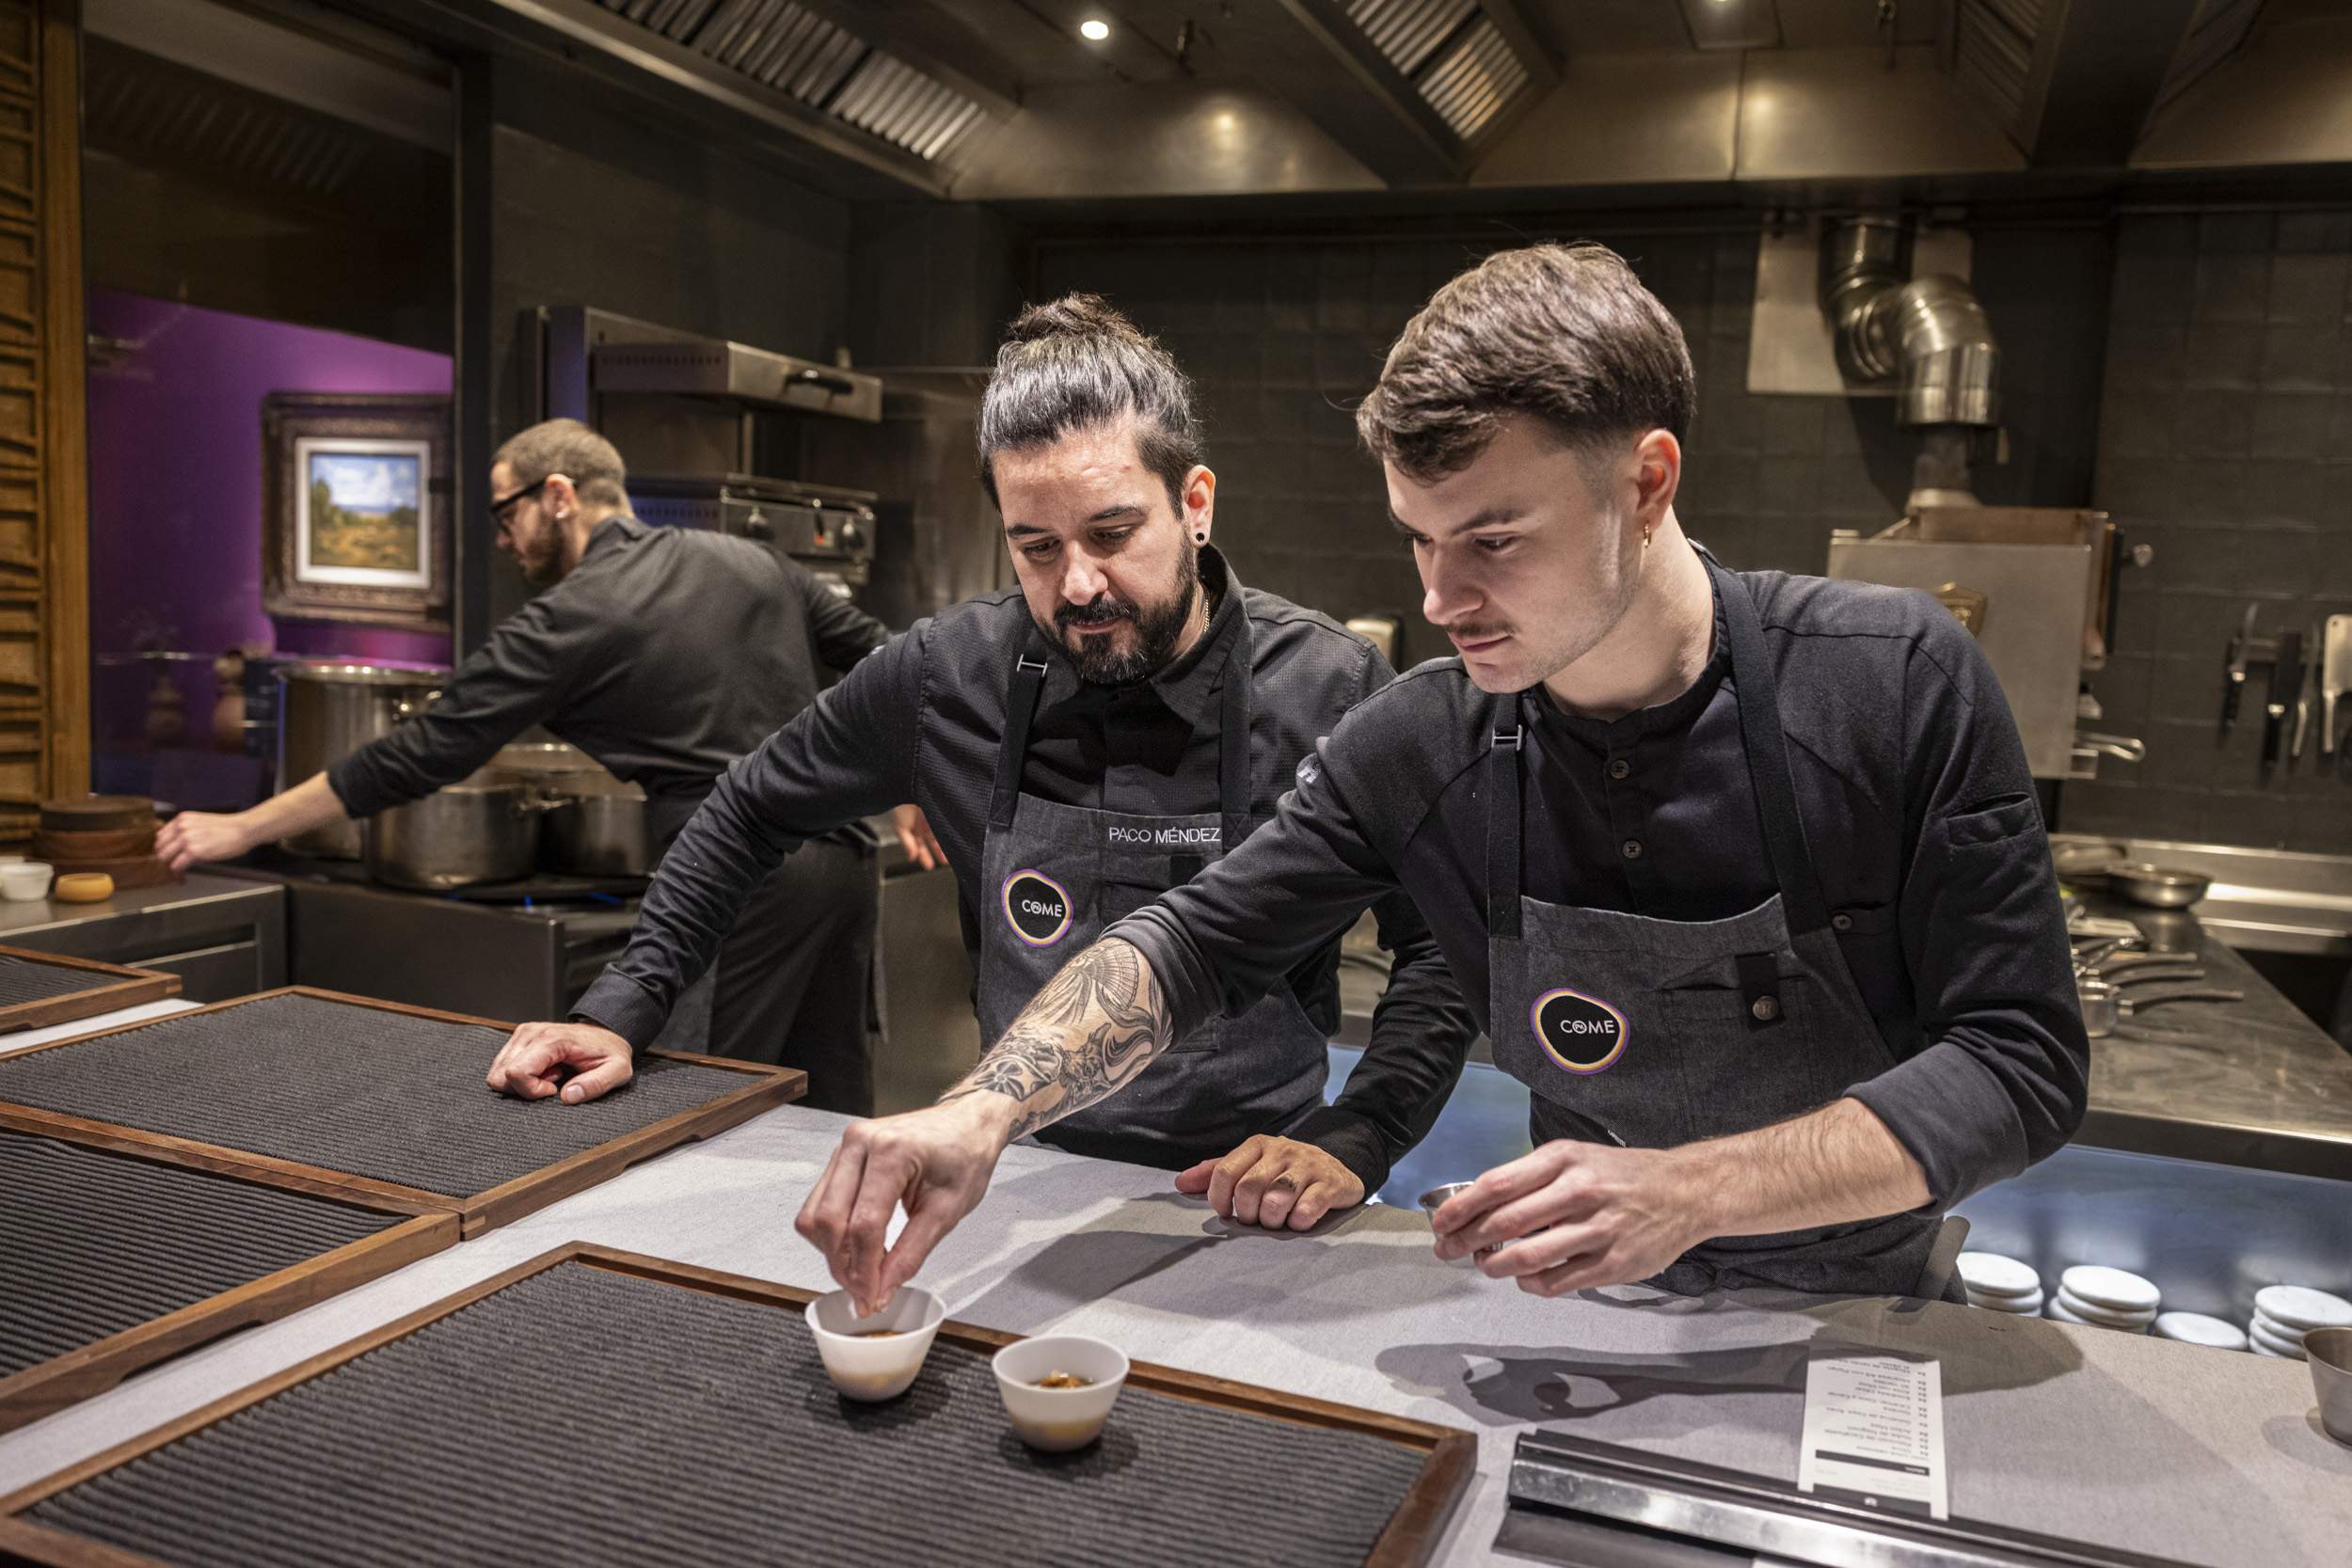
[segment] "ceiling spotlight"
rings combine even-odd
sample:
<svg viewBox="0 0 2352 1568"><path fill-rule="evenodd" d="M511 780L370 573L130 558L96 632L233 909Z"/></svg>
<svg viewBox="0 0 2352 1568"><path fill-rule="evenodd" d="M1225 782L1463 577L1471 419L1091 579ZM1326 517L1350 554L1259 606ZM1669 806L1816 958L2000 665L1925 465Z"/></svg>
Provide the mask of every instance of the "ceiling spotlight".
<svg viewBox="0 0 2352 1568"><path fill-rule="evenodd" d="M1108 39L1111 29L1106 22L1098 18L1089 18L1080 23L1079 31L1082 37L1090 42L1100 42Z"/></svg>

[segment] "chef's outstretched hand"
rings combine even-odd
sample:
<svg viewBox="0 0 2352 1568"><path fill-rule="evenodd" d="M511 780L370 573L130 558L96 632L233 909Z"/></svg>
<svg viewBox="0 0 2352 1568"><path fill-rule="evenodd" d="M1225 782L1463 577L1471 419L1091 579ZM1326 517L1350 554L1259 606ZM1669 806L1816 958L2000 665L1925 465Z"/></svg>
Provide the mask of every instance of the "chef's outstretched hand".
<svg viewBox="0 0 2352 1568"><path fill-rule="evenodd" d="M894 808L891 814L894 828L903 848L911 860L923 870L948 865L948 860L943 846L930 827L925 815L918 806L909 803Z"/></svg>
<svg viewBox="0 0 2352 1568"><path fill-rule="evenodd" d="M233 860L253 848L257 841L250 830L246 814L226 815L194 812L181 812L165 824L158 833L153 853L176 875L183 872L193 863Z"/></svg>
<svg viewBox="0 0 2352 1568"><path fill-rule="evenodd" d="M1220 1218L1274 1229L1308 1230L1330 1213L1360 1204L1366 1196L1362 1181L1334 1156L1316 1146L1280 1137L1259 1135L1250 1137L1222 1160L1203 1161L1178 1174L1174 1180L1179 1192L1205 1196Z"/></svg>
<svg viewBox="0 0 2352 1568"><path fill-rule="evenodd" d="M933 1248L981 1199L1010 1133L1017 1104L1005 1095L979 1090L926 1109L850 1124L795 1221L800 1234L825 1254L833 1278L847 1291L861 1315L881 1311L914 1275ZM887 1227L901 1204L909 1217L895 1244L885 1247Z"/></svg>
<svg viewBox="0 0 2352 1568"><path fill-rule="evenodd" d="M1481 1175L1470 1188L1448 1200L1433 1216L1438 1256L1449 1259L1476 1255L1479 1268L1491 1277L1516 1279L1520 1289L1543 1296L1645 1279L1661 1272L1685 1251L1708 1237L1693 1217L1702 1212L1704 1195L1692 1190L1692 1165L1674 1151L1557 1140Z"/></svg>
<svg viewBox="0 0 2352 1568"><path fill-rule="evenodd" d="M521 1024L500 1050L485 1077L490 1088L524 1099L542 1099L560 1093L563 1102L573 1105L592 1101L629 1082L633 1074L633 1051L627 1039L613 1032L590 1023L540 1022Z"/></svg>

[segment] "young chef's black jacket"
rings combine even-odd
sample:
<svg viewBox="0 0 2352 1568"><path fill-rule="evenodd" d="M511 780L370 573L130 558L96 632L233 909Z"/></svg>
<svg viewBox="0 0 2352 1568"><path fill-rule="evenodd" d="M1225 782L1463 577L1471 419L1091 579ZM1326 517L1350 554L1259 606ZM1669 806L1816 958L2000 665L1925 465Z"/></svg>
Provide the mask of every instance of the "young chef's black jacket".
<svg viewBox="0 0 2352 1568"><path fill-rule="evenodd" d="M330 767L329 782L350 816L362 817L421 797L475 770L532 724L542 723L647 793L659 840L674 835L722 772L816 699L816 662L845 671L886 640L889 628L834 594L795 562L751 541L708 532L652 528L631 517L614 516L597 524L576 569L501 624L424 712Z"/></svg>
<svg viewBox="0 0 2352 1568"><path fill-rule="evenodd" d="M2055 1151L2085 1114L2089 1055L2051 858L2022 746L1995 680L1969 634L1925 594L1764 572L1753 574L1804 830L1844 958L1898 1065L1850 1091L1880 1117L1924 1170L1936 1212ZM1402 885L1422 911L1482 1025L1489 1015L1485 804L1478 798L1496 710L1454 658L1419 666L1354 709L1325 744L1278 816L1233 855L1110 930L1145 952L1182 1025L1251 1001L1297 956L1297 933ZM1535 688L1502 710L1526 725L1521 849L1527 897L1688 923L1730 918L1775 891L1743 752L1719 607L1714 657L1690 692L1612 722L1566 715Z"/></svg>
<svg viewBox="0 0 2352 1568"><path fill-rule="evenodd" d="M688 976L699 972L739 890L806 837L911 798L923 808L955 867L966 954L978 965L982 911L995 893L980 886L981 851L1013 663L1034 635L1027 607L1016 590L958 605L894 640L728 773L680 836L646 901L627 952L593 984L574 1010L644 1048ZM1066 657L1052 657L1026 752L1023 790L1058 804L1136 815L1215 814L1219 808L1219 701L1226 652L1245 613L1250 617L1253 664L1251 771L1253 809L1268 814L1300 762L1351 705L1393 677L1375 649L1325 616L1233 583L1221 554L1201 551L1201 581L1217 598L1206 636L1153 679L1118 689L1082 682ZM1366 1053L1336 1106L1316 1109L1292 1134L1329 1150L1374 1190L1393 1161L1426 1132L1455 1082L1475 1026L1411 901L1390 889L1284 929L1287 958L1265 974L1265 985L1286 976L1305 1012L1328 1033L1338 1030L1338 935L1370 903L1394 961Z"/></svg>

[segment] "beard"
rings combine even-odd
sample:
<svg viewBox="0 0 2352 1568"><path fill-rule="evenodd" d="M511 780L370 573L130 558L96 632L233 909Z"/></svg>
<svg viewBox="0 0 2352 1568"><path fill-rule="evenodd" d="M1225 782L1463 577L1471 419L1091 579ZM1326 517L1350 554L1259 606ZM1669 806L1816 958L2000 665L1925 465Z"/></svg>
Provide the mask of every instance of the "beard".
<svg viewBox="0 0 2352 1568"><path fill-rule="evenodd" d="M1176 582L1169 597L1153 606L1141 607L1106 591L1085 606L1061 605L1055 611L1055 629L1064 649L1071 654L1082 681L1114 688L1136 684L1157 673L1173 659L1200 590L1197 552L1189 547L1181 552ZM1068 628L1108 625L1123 620L1134 624L1133 644L1124 653L1116 646L1116 633L1073 640Z"/></svg>

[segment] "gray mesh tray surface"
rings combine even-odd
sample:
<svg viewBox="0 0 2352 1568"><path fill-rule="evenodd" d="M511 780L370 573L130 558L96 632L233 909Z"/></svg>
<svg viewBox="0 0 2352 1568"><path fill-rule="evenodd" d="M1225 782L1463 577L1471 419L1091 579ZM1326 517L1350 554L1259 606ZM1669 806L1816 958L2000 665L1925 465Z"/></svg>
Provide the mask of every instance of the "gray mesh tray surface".
<svg viewBox="0 0 2352 1568"><path fill-rule="evenodd" d="M530 1276L408 1335L33 1505L25 1518L186 1568L434 1561L437 1563L972 1565L1180 1568L1252 1563L1324 1568L1362 1563L1422 1470L1424 1455L1397 1442L1195 1402L1130 1386L1101 1442L1070 1456L1034 1455L1008 1431L986 1355L942 1337L914 1389L884 1406L851 1405L834 1393L798 1313L567 1261Z"/></svg>
<svg viewBox="0 0 2352 1568"><path fill-rule="evenodd" d="M630 1085L584 1105L518 1100L488 1090L484 1078L504 1031L311 996L285 995L157 1020L84 1041L0 1059L0 1100L352 1174L440 1195L473 1196L755 1083L744 1073L660 1059L643 1060Z"/></svg>
<svg viewBox="0 0 2352 1568"><path fill-rule="evenodd" d="M381 1231L399 1220L320 1198L29 1136L0 1132L0 1378L12 1374Z"/></svg>
<svg viewBox="0 0 2352 1568"><path fill-rule="evenodd" d="M122 986L135 976L42 963L0 955L0 1007L50 1000L99 989Z"/></svg>

